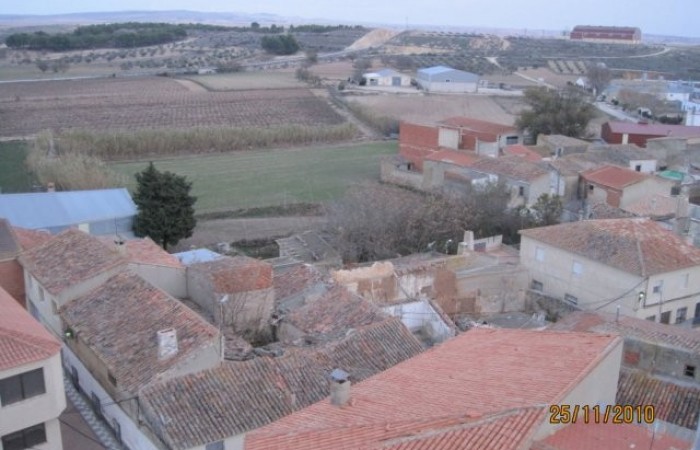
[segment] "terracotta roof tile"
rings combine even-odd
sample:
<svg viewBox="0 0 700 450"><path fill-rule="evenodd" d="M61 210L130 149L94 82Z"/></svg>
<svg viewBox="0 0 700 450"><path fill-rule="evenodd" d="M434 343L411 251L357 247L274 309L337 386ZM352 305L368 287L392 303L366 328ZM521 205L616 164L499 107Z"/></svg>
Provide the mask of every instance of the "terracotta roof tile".
<svg viewBox="0 0 700 450"><path fill-rule="evenodd" d="M555 333L546 331L477 329L463 334L353 386L350 403L340 409L325 400L246 435L246 449L268 448L284 443L285 448L319 449L331 448L335 442L331 430L353 439L353 448L372 448L384 443L384 438L394 438L393 425L412 423L403 435L428 432L420 423L439 419L482 418L523 408L538 408L559 401L614 348L621 344L616 336L575 333ZM520 431L503 434L499 447L484 447L506 449L522 448L520 439L526 431L515 426ZM434 448L440 441L428 441L428 445L415 448ZM372 428L378 432L365 434L364 430ZM435 431L444 432L441 424ZM443 448L460 448L454 445Z"/></svg>
<svg viewBox="0 0 700 450"><path fill-rule="evenodd" d="M585 257L609 266L644 277L700 265L700 250L688 244L674 233L663 228L652 220L639 218L619 219L587 220L550 226L521 230L521 235Z"/></svg>
<svg viewBox="0 0 700 450"><path fill-rule="evenodd" d="M212 261L194 263L189 266L188 270L196 271L209 279L216 292L221 293L236 293L264 289L272 287L272 265L250 257L238 256L232 257L226 256Z"/></svg>
<svg viewBox="0 0 700 450"><path fill-rule="evenodd" d="M517 156L522 158L528 161L533 162L541 161L543 159L541 154L531 149L524 145L518 144L506 146L503 150L504 155Z"/></svg>
<svg viewBox="0 0 700 450"><path fill-rule="evenodd" d="M505 156L498 158L483 158L473 164L472 168L477 171L499 175L522 181L531 181L543 176L548 175L548 172L542 165L534 163L517 156Z"/></svg>
<svg viewBox="0 0 700 450"><path fill-rule="evenodd" d="M696 330L620 315L617 319L615 314L610 313L577 311L567 315L553 324L549 328L553 330L585 332L615 333L627 338L632 338L652 343L657 343L695 353L700 354L700 334Z"/></svg>
<svg viewBox="0 0 700 450"><path fill-rule="evenodd" d="M279 270L275 270L273 277L273 284L275 291L275 297L278 302L286 298L296 295L313 286L323 281L324 277L322 273L312 265L304 264L301 264Z"/></svg>
<svg viewBox="0 0 700 450"><path fill-rule="evenodd" d="M198 349L218 344L218 331L193 311L129 270L125 270L107 280L104 284L82 297L70 302L61 309L60 313L65 323L74 330L78 339L89 347L105 364L116 379L119 387L132 393L172 367L195 354ZM157 331L171 328L176 330L179 351L175 356L165 359L158 359Z"/></svg>
<svg viewBox="0 0 700 450"><path fill-rule="evenodd" d="M0 218L0 261L11 259L13 259L20 253L21 249L18 237L16 235L12 226L7 220Z"/></svg>
<svg viewBox="0 0 700 450"><path fill-rule="evenodd" d="M679 196L674 197L657 194L644 197L638 201L628 205L624 209L628 212L641 217L648 217L657 219L667 217L675 217L678 212L687 210L687 198ZM686 207L683 207L682 202L686 201Z"/></svg>
<svg viewBox="0 0 700 450"><path fill-rule="evenodd" d="M672 382L654 378L641 371L623 369L620 373L617 396L616 400L617 404L646 405L654 405L657 419L696 431L698 423L698 415L700 411L700 387L681 386Z"/></svg>
<svg viewBox="0 0 700 450"><path fill-rule="evenodd" d="M635 217L634 214L628 212L622 209L613 206L606 203L596 203L591 205L589 211L588 219L613 219L630 218Z"/></svg>
<svg viewBox="0 0 700 450"><path fill-rule="evenodd" d="M344 286L334 285L324 294L320 298L313 300L284 316L283 321L292 325L305 334L325 338L344 333L348 330L383 321L387 316L375 305L359 296L351 293Z"/></svg>
<svg viewBox="0 0 700 450"><path fill-rule="evenodd" d="M604 165L604 166L581 173L582 178L588 182L615 189L620 190L643 181L652 177L645 174L621 167L610 165Z"/></svg>
<svg viewBox="0 0 700 450"><path fill-rule="evenodd" d="M0 372L6 370L49 358L59 353L61 346L60 342L55 338L7 293L4 289L0 286Z"/></svg>
<svg viewBox="0 0 700 450"><path fill-rule="evenodd" d="M433 152L426 157L425 160L436 161L448 163L463 167L471 167L476 162L483 158L472 151L460 151L446 149Z"/></svg>
<svg viewBox="0 0 700 450"><path fill-rule="evenodd" d="M67 288L85 281L119 265L126 263L126 259L120 255L118 251L109 249L96 238L76 229L69 229L51 238L51 239L42 245L25 252L20 256L20 261L26 270L36 277L43 287L52 294L57 295Z"/></svg>
<svg viewBox="0 0 700 450"><path fill-rule="evenodd" d="M126 246L126 258L133 263L161 266L176 268L182 268L184 267L178 258L164 250L159 246L149 237L125 240L122 243ZM100 236L99 238L110 250L116 250L118 247L113 236Z"/></svg>
<svg viewBox="0 0 700 450"><path fill-rule="evenodd" d="M14 231L19 241L22 250L29 250L33 248L41 245L51 239L52 235L46 231L32 230L18 227L14 227Z"/></svg>
<svg viewBox="0 0 700 450"><path fill-rule="evenodd" d="M361 380L415 355L422 350L420 344L398 320L393 319L358 330L340 341L317 348L288 349L284 356L275 358L260 357L247 361L226 363L219 367L151 385L142 390L141 397L144 411L151 427L158 436L174 449L185 449L233 436L265 425L329 396L328 374L336 367L347 367L354 380Z"/></svg>
<svg viewBox="0 0 700 450"><path fill-rule="evenodd" d="M621 424L599 424L578 422L575 424L566 426L542 441L543 446L533 446L530 450L590 450L594 449L611 450L649 449L656 450L691 450L691 443L660 432L654 433L652 429L641 425Z"/></svg>

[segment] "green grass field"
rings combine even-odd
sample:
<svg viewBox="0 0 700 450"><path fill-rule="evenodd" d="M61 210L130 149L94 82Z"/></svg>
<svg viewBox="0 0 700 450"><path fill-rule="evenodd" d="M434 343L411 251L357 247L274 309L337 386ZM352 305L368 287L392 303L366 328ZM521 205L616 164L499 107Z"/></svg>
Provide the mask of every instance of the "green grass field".
<svg viewBox="0 0 700 450"><path fill-rule="evenodd" d="M26 156L26 143L18 141L0 142L0 192L5 193L26 192L30 192L34 179L30 172L26 168L24 163Z"/></svg>
<svg viewBox="0 0 700 450"><path fill-rule="evenodd" d="M379 180L379 159L397 152L397 145L394 141L341 147L241 152L215 155L153 161L157 168L186 176L193 184L193 194L199 197L196 206L197 213L234 210L256 207L283 206L301 202L308 203L320 202L341 196L350 185L366 180ZM133 188L136 183L132 175L146 167L147 162L132 163L115 163L110 165L114 170L128 175L133 182L128 188Z"/></svg>

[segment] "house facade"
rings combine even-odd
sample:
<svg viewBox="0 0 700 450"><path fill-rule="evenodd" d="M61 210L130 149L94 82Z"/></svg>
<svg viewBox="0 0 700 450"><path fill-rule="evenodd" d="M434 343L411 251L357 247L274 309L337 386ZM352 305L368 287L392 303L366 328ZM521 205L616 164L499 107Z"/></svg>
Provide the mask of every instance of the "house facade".
<svg viewBox="0 0 700 450"><path fill-rule="evenodd" d="M407 75L398 72L392 69L382 69L375 72L369 72L362 75L362 76L366 81L366 86L401 87L409 87L411 84L411 77Z"/></svg>
<svg viewBox="0 0 700 450"><path fill-rule="evenodd" d="M60 342L52 336L36 321L4 290L0 289L0 449L18 449L59 450L63 449L59 418L66 406L61 363Z"/></svg>
<svg viewBox="0 0 700 450"><path fill-rule="evenodd" d="M670 195L673 183L667 180L620 167L611 165L604 166L581 173L582 197L590 204L605 203L615 207L624 208L652 195Z"/></svg>
<svg viewBox="0 0 700 450"><path fill-rule="evenodd" d="M587 220L521 231L520 262L530 271L530 289L565 301L581 309L617 312L633 317L665 323L680 323L692 317L700 317L700 250L689 245L676 235L649 219L632 218L624 219Z"/></svg>
<svg viewBox="0 0 700 450"><path fill-rule="evenodd" d="M629 122L607 122L602 125L601 132L601 136L604 141L609 144L624 144L633 143L640 147L647 147L647 140L658 138L674 137L675 138L683 138L700 137L700 126L671 125L663 124L631 123Z"/></svg>

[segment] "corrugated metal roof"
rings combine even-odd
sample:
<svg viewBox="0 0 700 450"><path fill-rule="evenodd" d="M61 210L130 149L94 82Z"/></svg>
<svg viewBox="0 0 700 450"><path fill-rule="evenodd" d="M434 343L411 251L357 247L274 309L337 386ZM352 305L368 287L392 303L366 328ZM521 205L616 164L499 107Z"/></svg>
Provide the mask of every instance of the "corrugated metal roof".
<svg viewBox="0 0 700 450"><path fill-rule="evenodd" d="M0 217L6 218L15 226L31 229L40 229L94 222L116 218L122 218L136 215L137 209L126 188L110 189L79 191L71 191L36 193L8 194L0 194Z"/></svg>
<svg viewBox="0 0 700 450"><path fill-rule="evenodd" d="M202 249L197 249L173 254L179 259L182 264L186 266L197 263L214 261L224 256L220 254L205 248L200 248Z"/></svg>
<svg viewBox="0 0 700 450"><path fill-rule="evenodd" d="M429 75L433 75L450 71L457 70L452 68L444 66L434 66L432 67L419 69L418 72L427 74Z"/></svg>

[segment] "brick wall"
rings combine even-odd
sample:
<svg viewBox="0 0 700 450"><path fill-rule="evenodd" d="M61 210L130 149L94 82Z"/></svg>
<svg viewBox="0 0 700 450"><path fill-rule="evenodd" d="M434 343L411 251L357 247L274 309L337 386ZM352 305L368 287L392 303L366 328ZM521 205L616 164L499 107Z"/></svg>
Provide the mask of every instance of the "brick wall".
<svg viewBox="0 0 700 450"><path fill-rule="evenodd" d="M416 170L422 170L423 166L422 162L425 157L438 149L438 129L435 127L410 123L408 122L401 122L399 136L399 154L416 166Z"/></svg>

